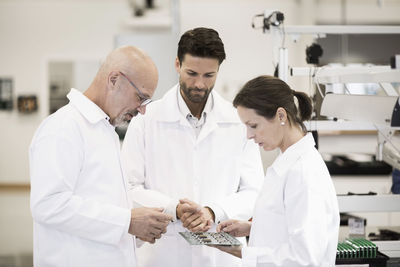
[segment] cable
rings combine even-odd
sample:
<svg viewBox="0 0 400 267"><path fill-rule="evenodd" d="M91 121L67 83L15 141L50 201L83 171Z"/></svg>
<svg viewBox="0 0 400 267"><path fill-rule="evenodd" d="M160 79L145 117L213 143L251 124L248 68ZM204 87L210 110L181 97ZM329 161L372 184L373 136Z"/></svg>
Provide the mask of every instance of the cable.
<svg viewBox="0 0 400 267"><path fill-rule="evenodd" d="M285 45L285 35L286 37L284 23L282 20L281 27L282 41L282 46L284 49Z"/></svg>
<svg viewBox="0 0 400 267"><path fill-rule="evenodd" d="M349 90L346 85L346 83L343 83L343 85L346 93L347 92L350 96L351 94Z"/></svg>
<svg viewBox="0 0 400 267"><path fill-rule="evenodd" d="M373 124L376 129L377 129L379 133L381 133L385 140L385 142L387 142L392 145L392 146L396 152L400 154L399 148L398 150L397 148L392 142L389 138L386 137L386 136L380 129L376 124Z"/></svg>
<svg viewBox="0 0 400 267"><path fill-rule="evenodd" d="M325 96L324 94L323 94L321 89L319 85L318 79L316 78L315 77L315 82L317 86L319 92L322 98L323 100Z"/></svg>
<svg viewBox="0 0 400 267"><path fill-rule="evenodd" d="M315 84L316 82L317 88L323 100L325 96L324 94L323 94L321 89L319 85L319 82L317 77L317 73L325 67L322 67L318 69L317 67L313 76Z"/></svg>
<svg viewBox="0 0 400 267"><path fill-rule="evenodd" d="M251 23L252 27L253 28L255 29L262 28L265 26L256 27L254 21L256 20L254 19L258 17L262 17L265 15L263 14L257 14L253 16L252 21L252 25Z"/></svg>

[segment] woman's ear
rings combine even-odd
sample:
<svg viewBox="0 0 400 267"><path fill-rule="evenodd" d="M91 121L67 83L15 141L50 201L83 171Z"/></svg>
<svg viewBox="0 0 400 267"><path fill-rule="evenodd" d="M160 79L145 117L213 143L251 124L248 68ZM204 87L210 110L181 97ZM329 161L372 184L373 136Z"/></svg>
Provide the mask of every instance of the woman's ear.
<svg viewBox="0 0 400 267"><path fill-rule="evenodd" d="M287 118L287 114L285 109L281 107L280 106L277 110L277 114L279 121L284 122L286 122Z"/></svg>

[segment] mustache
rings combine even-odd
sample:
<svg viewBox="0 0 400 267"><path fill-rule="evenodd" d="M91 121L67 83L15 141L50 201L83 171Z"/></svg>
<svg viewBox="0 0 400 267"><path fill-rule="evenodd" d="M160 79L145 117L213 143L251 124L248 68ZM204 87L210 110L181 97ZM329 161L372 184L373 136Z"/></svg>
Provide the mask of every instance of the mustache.
<svg viewBox="0 0 400 267"><path fill-rule="evenodd" d="M208 91L207 87L206 89L196 88L188 88L189 93L190 92L192 91L203 92L207 92Z"/></svg>
<svg viewBox="0 0 400 267"><path fill-rule="evenodd" d="M132 117L136 117L134 116L138 115L139 111L137 110L132 110L130 111L129 111L125 114L127 115L131 115Z"/></svg>

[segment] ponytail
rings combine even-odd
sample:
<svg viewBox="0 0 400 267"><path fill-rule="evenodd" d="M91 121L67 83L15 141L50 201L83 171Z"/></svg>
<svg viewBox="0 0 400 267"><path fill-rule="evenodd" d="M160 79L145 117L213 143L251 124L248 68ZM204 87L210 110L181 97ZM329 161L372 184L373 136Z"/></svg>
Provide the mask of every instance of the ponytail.
<svg viewBox="0 0 400 267"><path fill-rule="evenodd" d="M310 119L312 114L312 103L310 97L308 97L305 93L292 90L294 96L297 98L298 102L298 111L296 115L296 120L300 125L303 131L304 132L308 131L307 130L303 122Z"/></svg>
<svg viewBox="0 0 400 267"><path fill-rule="evenodd" d="M310 97L304 93L302 92L294 91L293 89L293 93L295 97L296 97L298 101L299 113L299 118L302 122L310 119L312 114L312 103Z"/></svg>

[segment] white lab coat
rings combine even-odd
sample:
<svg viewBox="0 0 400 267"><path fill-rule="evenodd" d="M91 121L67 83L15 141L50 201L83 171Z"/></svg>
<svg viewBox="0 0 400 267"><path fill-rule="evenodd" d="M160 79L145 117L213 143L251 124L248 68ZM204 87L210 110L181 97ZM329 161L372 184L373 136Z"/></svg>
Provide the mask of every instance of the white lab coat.
<svg viewBox="0 0 400 267"><path fill-rule="evenodd" d="M175 210L179 199L188 198L202 205L211 207L215 213L217 222L228 218L247 219L251 217L256 197L263 181L263 170L258 147L251 141L247 141L245 127L241 123L233 106L213 91L213 108L207 115L206 120L197 138L193 128L178 109L178 91L176 85L160 100L148 105L145 116L138 116L131 121L122 147L122 160L134 205L163 207L168 214L176 217ZM194 266L240 266L240 259L206 246L191 247L177 232L186 231L179 220L169 224L165 235L153 245L147 243L137 249L138 266L187 267Z"/></svg>
<svg viewBox="0 0 400 267"><path fill-rule="evenodd" d="M101 109L82 94L76 90L72 89L68 96L71 102L44 120L36 132L32 141L30 149L31 201L31 209L34 222L34 266L39 267L98 267L105 266L132 267L136 266L133 237L128 234L131 213L120 163L120 146L118 137L113 126L107 121L107 116Z"/></svg>
<svg viewBox="0 0 400 267"><path fill-rule="evenodd" d="M267 171L263 187L256 203L250 235L249 246L242 249L243 267L302 266L328 267L335 265L335 261L339 227L340 220L335 190L326 166L319 153L314 147L314 140L311 134L309 133L279 156Z"/></svg>

